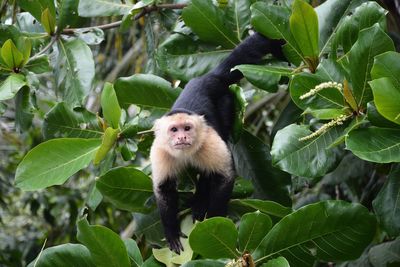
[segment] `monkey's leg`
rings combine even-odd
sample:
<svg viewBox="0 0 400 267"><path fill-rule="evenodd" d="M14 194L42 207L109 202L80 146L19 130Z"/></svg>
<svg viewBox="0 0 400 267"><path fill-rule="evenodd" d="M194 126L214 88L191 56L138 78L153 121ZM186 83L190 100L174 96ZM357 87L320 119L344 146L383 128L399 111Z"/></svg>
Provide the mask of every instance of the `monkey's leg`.
<svg viewBox="0 0 400 267"><path fill-rule="evenodd" d="M196 189L192 202L192 215L193 221L197 220L202 221L204 218L206 214L209 205L210 191L209 192L210 184L210 179L209 175L205 173L201 173L196 185Z"/></svg>
<svg viewBox="0 0 400 267"><path fill-rule="evenodd" d="M183 249L182 245L179 239L181 235L178 214L178 196L176 179L172 178L167 178L155 186L155 193L157 204L160 214L161 220L164 230L165 236L171 250L179 254Z"/></svg>
<svg viewBox="0 0 400 267"><path fill-rule="evenodd" d="M228 204L232 193L234 182L234 177L233 175L229 177L223 175L218 173L214 173L211 178L210 185L209 206L207 214L207 217L226 216L227 212Z"/></svg>

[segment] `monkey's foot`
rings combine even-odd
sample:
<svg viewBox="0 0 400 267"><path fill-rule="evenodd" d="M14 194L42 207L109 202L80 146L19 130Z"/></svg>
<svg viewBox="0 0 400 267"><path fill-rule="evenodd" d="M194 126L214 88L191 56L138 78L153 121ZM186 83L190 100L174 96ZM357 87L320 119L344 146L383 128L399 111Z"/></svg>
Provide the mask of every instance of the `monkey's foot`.
<svg viewBox="0 0 400 267"><path fill-rule="evenodd" d="M179 239L179 235L178 237L171 238L167 238L167 240L170 250L175 252L176 254L180 255L180 252L184 250L182 245Z"/></svg>

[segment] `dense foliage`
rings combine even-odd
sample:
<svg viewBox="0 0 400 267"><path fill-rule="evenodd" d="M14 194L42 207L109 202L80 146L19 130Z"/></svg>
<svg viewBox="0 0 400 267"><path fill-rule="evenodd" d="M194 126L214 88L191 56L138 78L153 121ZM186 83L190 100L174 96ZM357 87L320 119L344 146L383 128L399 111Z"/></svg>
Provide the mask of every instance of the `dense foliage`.
<svg viewBox="0 0 400 267"><path fill-rule="evenodd" d="M396 39L399 33L398 14L393 7L398 1L336 0L318 1L290 0L236 0L222 1L200 0L164 2L154 0L130 1L71 0L3 1L0 12L0 110L1 116L0 219L0 264L11 266L173 266L306 266L334 264L341 266L394 266L400 263L400 92L400 54L396 52ZM189 237L182 240L184 252L177 256L166 247L153 195L148 154L152 139L151 129L153 121L167 111L187 81L210 70L249 34L251 28L268 37L285 41L284 51L288 63L267 57L263 66L241 65L236 67L246 76L242 83L230 87L237 98L237 117L231 147L238 175L227 218L213 218L192 224L189 205L196 176L195 169L182 174L180 187L182 230Z"/></svg>

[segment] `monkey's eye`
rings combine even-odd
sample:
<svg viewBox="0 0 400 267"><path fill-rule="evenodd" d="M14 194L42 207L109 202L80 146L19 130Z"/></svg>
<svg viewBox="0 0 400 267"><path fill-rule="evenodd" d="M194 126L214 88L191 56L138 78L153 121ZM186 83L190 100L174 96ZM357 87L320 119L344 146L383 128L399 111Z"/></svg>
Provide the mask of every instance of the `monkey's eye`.
<svg viewBox="0 0 400 267"><path fill-rule="evenodd" d="M177 132L178 130L176 127L172 127L170 130L173 132Z"/></svg>
<svg viewBox="0 0 400 267"><path fill-rule="evenodd" d="M192 128L189 126L185 126L184 129L186 131L188 131Z"/></svg>

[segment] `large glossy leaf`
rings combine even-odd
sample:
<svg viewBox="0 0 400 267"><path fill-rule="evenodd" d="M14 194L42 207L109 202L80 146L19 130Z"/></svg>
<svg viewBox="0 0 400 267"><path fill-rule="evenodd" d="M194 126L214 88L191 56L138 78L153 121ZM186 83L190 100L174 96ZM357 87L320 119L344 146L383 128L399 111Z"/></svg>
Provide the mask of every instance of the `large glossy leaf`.
<svg viewBox="0 0 400 267"><path fill-rule="evenodd" d="M61 90L63 96L63 100L68 104L74 107L82 105L85 98L88 94L92 86L92 82L95 74L93 56L89 47L82 41L78 39L76 39L69 41L58 41L58 48L59 52L56 65L54 71L58 89Z"/></svg>
<svg viewBox="0 0 400 267"><path fill-rule="evenodd" d="M24 75L20 74L16 74L14 73L9 76L1 83L0 84L0 101L1 101L13 98L16 94L22 87L26 85L26 81Z"/></svg>
<svg viewBox="0 0 400 267"><path fill-rule="evenodd" d="M133 231L135 235L139 238L145 236L146 240L149 244L157 245L157 246L161 247L165 246L165 238L162 226L158 209L148 214L134 213L133 217L136 223L135 223Z"/></svg>
<svg viewBox="0 0 400 267"><path fill-rule="evenodd" d="M35 1L27 0L18 0L18 5L26 11L27 11L33 15L37 20L37 21L41 21L41 15L43 11L47 8L49 8L50 12L54 17L55 15L55 8L54 1L50 0L39 0Z"/></svg>
<svg viewBox="0 0 400 267"><path fill-rule="evenodd" d="M269 147L256 137L246 131L244 131L239 141L232 148L233 157L238 175L251 180L255 189L254 197L273 200L284 205L290 205L291 202L288 193L287 187L290 183L290 177L285 173L271 166L271 159Z"/></svg>
<svg viewBox="0 0 400 267"><path fill-rule="evenodd" d="M152 207L147 203L149 199L153 194L151 179L141 171L131 167L120 167L111 170L101 176L96 182L96 186L106 199L113 203L117 208L135 212L148 212Z"/></svg>
<svg viewBox="0 0 400 267"><path fill-rule="evenodd" d="M206 258L214 259L223 258L235 258L239 255L236 249L236 245L238 233L234 224L230 219L219 217L215 217L196 224L189 237L189 242L192 250Z"/></svg>
<svg viewBox="0 0 400 267"><path fill-rule="evenodd" d="M400 166L399 164L393 165L392 169L382 189L378 194L373 202L373 206L379 222L385 231L391 236L398 236L400 233L400 201L399 203L400 195Z"/></svg>
<svg viewBox="0 0 400 267"><path fill-rule="evenodd" d="M125 1L115 1L93 0L79 0L79 4L78 8L79 16L86 17L92 17L111 16L124 15L128 13L133 6L127 5Z"/></svg>
<svg viewBox="0 0 400 267"><path fill-rule="evenodd" d="M57 32L61 32L62 30L70 25L70 26L74 25L77 20L79 19L78 12L78 4L83 1L75 0L62 0L58 9L59 15L57 23ZM108 2L103 2L106 3Z"/></svg>
<svg viewBox="0 0 400 267"><path fill-rule="evenodd" d="M224 262L215 260L192 260L194 261L190 261L182 265L181 267L223 267L227 265Z"/></svg>
<svg viewBox="0 0 400 267"><path fill-rule="evenodd" d="M168 109L170 108L178 96L181 90L178 88L173 88L169 82L157 76L150 74L136 74L129 77L123 77L116 80L114 87L119 103L123 108L127 108L132 104L150 107L154 107Z"/></svg>
<svg viewBox="0 0 400 267"><path fill-rule="evenodd" d="M325 52L324 50L327 48L333 35L332 34L336 30L340 20L344 14L345 14L349 7L349 4L353 1L349 0L329 0L315 8L315 10L318 16L319 34L320 35L319 42L319 46L321 49L321 54Z"/></svg>
<svg viewBox="0 0 400 267"><path fill-rule="evenodd" d="M293 69L277 66L271 66L249 65L239 65L232 69L233 70L238 69L246 78L249 82L261 89L265 90L269 92L276 92L278 88L278 83L282 76L291 76Z"/></svg>
<svg viewBox="0 0 400 267"><path fill-rule="evenodd" d="M89 250L84 246L80 244L72 244L69 243L47 248L41 252L37 258L28 265L28 267L55 267L53 266L62 267L78 266L85 267L94 267L96 266L92 260Z"/></svg>
<svg viewBox="0 0 400 267"><path fill-rule="evenodd" d="M51 71L51 67L50 67L48 55L42 55L37 57L36 57L31 60L30 59L24 67L24 68L34 73L39 74Z"/></svg>
<svg viewBox="0 0 400 267"><path fill-rule="evenodd" d="M367 1L366 3L363 3L356 8L350 13L348 8L347 12L351 15L346 16L341 22L336 34L336 40L342 47L346 54L350 50L352 46L357 40L360 31L366 28L370 27L376 23L380 23L383 27L385 20L385 16L387 12L375 2L371 1ZM334 10L335 10L337 6L336 4ZM346 0L341 2L347 2Z"/></svg>
<svg viewBox="0 0 400 267"><path fill-rule="evenodd" d="M280 257L270 260L266 263L260 266L263 267L290 267L289 263L284 257L280 256Z"/></svg>
<svg viewBox="0 0 400 267"><path fill-rule="evenodd" d="M381 163L400 162L400 129L395 129L370 127L370 128L359 129L351 131L346 139L346 147L356 155L362 159L369 161Z"/></svg>
<svg viewBox="0 0 400 267"><path fill-rule="evenodd" d="M248 28L249 27L251 14L250 10L251 0L232 0L228 5L226 9L226 12L228 19L229 22L232 22L234 31L236 32L236 39L238 40L242 40L242 37L245 32Z"/></svg>
<svg viewBox="0 0 400 267"><path fill-rule="evenodd" d="M229 29L224 21L225 17L223 12L215 6L211 0L192 0L188 6L184 9L182 13L182 17L186 25L190 27L202 40L217 44L227 48L231 48L235 47L238 42L237 36L234 34L233 30Z"/></svg>
<svg viewBox="0 0 400 267"><path fill-rule="evenodd" d="M399 103L400 95L400 83L398 87L390 78L380 78L369 82L372 89L374 98L374 102L379 113L387 119L400 125L400 107Z"/></svg>
<svg viewBox="0 0 400 267"><path fill-rule="evenodd" d="M96 115L82 108L76 109L70 109L65 103L61 102L52 108L46 115L44 119L43 130L43 134L46 140L47 139L64 137L89 138L99 138L102 136L103 132L98 125Z"/></svg>
<svg viewBox="0 0 400 267"><path fill-rule="evenodd" d="M89 164L101 143L100 139L59 138L61 139L53 139L42 143L30 150L18 166L16 171L15 182L16 186L23 190L33 190L42 189L50 186L63 184L71 175L84 168Z"/></svg>
<svg viewBox="0 0 400 267"><path fill-rule="evenodd" d="M211 70L220 63L224 59L228 56L231 50L221 50L217 51L203 52L198 52L191 54L170 54L166 51L160 52L158 55L158 59L161 69L176 79L179 79L186 82L193 78L200 76Z"/></svg>
<svg viewBox="0 0 400 267"><path fill-rule="evenodd" d="M116 130L119 126L119 122L121 115L121 109L118 103L118 102L115 91L112 84L110 83L105 83L101 96L101 104L103 111L103 113L104 117L109 124Z"/></svg>
<svg viewBox="0 0 400 267"><path fill-rule="evenodd" d="M333 168L337 164L339 159L335 149L327 149L329 145L333 143L340 135L342 130L340 127L335 127L328 130L324 133L307 141L300 141L299 139L309 135L312 133L306 125L300 125L292 124L277 132L271 150L273 164L280 167L283 170L295 175L306 177L318 177L324 175Z"/></svg>
<svg viewBox="0 0 400 267"><path fill-rule="evenodd" d="M376 56L374 60L374 64L371 70L371 75L373 79L378 79L384 77L390 78L390 80L394 83L396 88L400 88L400 53L389 51Z"/></svg>
<svg viewBox="0 0 400 267"><path fill-rule="evenodd" d="M231 205L238 205L253 209L254 211L258 210L264 213L274 217L281 218L291 213L292 209L281 205L281 204L272 201L256 199L236 199L231 201Z"/></svg>
<svg viewBox="0 0 400 267"><path fill-rule="evenodd" d="M257 31L270 38L275 39L282 39L286 41L286 44L284 48L285 52L287 52L290 60L293 57L303 59L297 44L290 30L289 24L290 10L286 7L277 5L273 5L262 2L255 2L251 7L251 23ZM294 54L294 57L289 55Z"/></svg>
<svg viewBox="0 0 400 267"><path fill-rule="evenodd" d="M372 263L374 267L386 267L391 266L395 267L400 265L400 237L399 237L395 239L395 240L377 245L371 248L368 254L369 259L371 263Z"/></svg>
<svg viewBox="0 0 400 267"><path fill-rule="evenodd" d="M256 212L243 215L240 222L238 238L239 248L240 251L245 252L245 251L250 252L257 248L261 241L264 237L269 231L272 227L272 222L269 216L264 214L257 210Z"/></svg>
<svg viewBox="0 0 400 267"><path fill-rule="evenodd" d="M353 259L359 257L365 248L371 241L375 233L376 222L374 216L370 214L366 208L358 204L352 204L341 201L326 201L307 205L284 218L275 225L262 241L260 245L254 253L254 258L258 261L266 259L280 255L285 257L289 262L291 266L312 266L316 259L327 261L341 261Z"/></svg>
<svg viewBox="0 0 400 267"><path fill-rule="evenodd" d="M318 18L316 13L311 5L304 1L300 0L294 0L292 7L292 13L289 20L290 24L290 29L297 44L303 56L314 60L318 60L319 48L318 44L319 40L318 23Z"/></svg>
<svg viewBox="0 0 400 267"><path fill-rule="evenodd" d="M14 69L21 67L24 61L24 55L19 50L11 39L10 39L5 42L1 48L1 57L3 61L9 69L13 70Z"/></svg>
<svg viewBox="0 0 400 267"><path fill-rule="evenodd" d="M383 128L399 128L400 130L400 125L397 124L388 120L381 115L378 111L376 107L373 102L369 102L367 105L367 117L369 122L374 126L380 127Z"/></svg>
<svg viewBox="0 0 400 267"><path fill-rule="evenodd" d="M129 258L130 258L131 264L132 267L141 267L143 263L143 259L141 253L141 252L136 242L132 239L123 239L123 241L127 250Z"/></svg>
<svg viewBox="0 0 400 267"><path fill-rule="evenodd" d="M370 73L375 56L385 52L394 50L394 45L392 40L381 29L377 23L375 25L360 32L357 42L354 44L349 53L350 73L353 95L357 102L357 106L365 107L367 103L372 100L372 91L368 84L371 79L371 75Z"/></svg>
<svg viewBox="0 0 400 267"><path fill-rule="evenodd" d="M300 99L301 96L313 89L318 85L324 82L332 81L342 83L344 78L344 72L340 65L329 59L322 61L319 65L315 74L307 73L302 73L293 77L292 81L290 83L290 93L293 100L297 106L304 110L309 109L315 110L320 109L342 109L346 107L342 94L336 88L327 88L320 91L313 96L304 99Z"/></svg>
<svg viewBox="0 0 400 267"><path fill-rule="evenodd" d="M92 257L93 261L97 266L102 267L110 266L121 267L131 267L130 262L126 248L124 243L116 233L109 229L103 226L97 225L89 225L88 221L85 218L78 221L77 226L78 226L77 239L86 246L89 250Z"/></svg>

